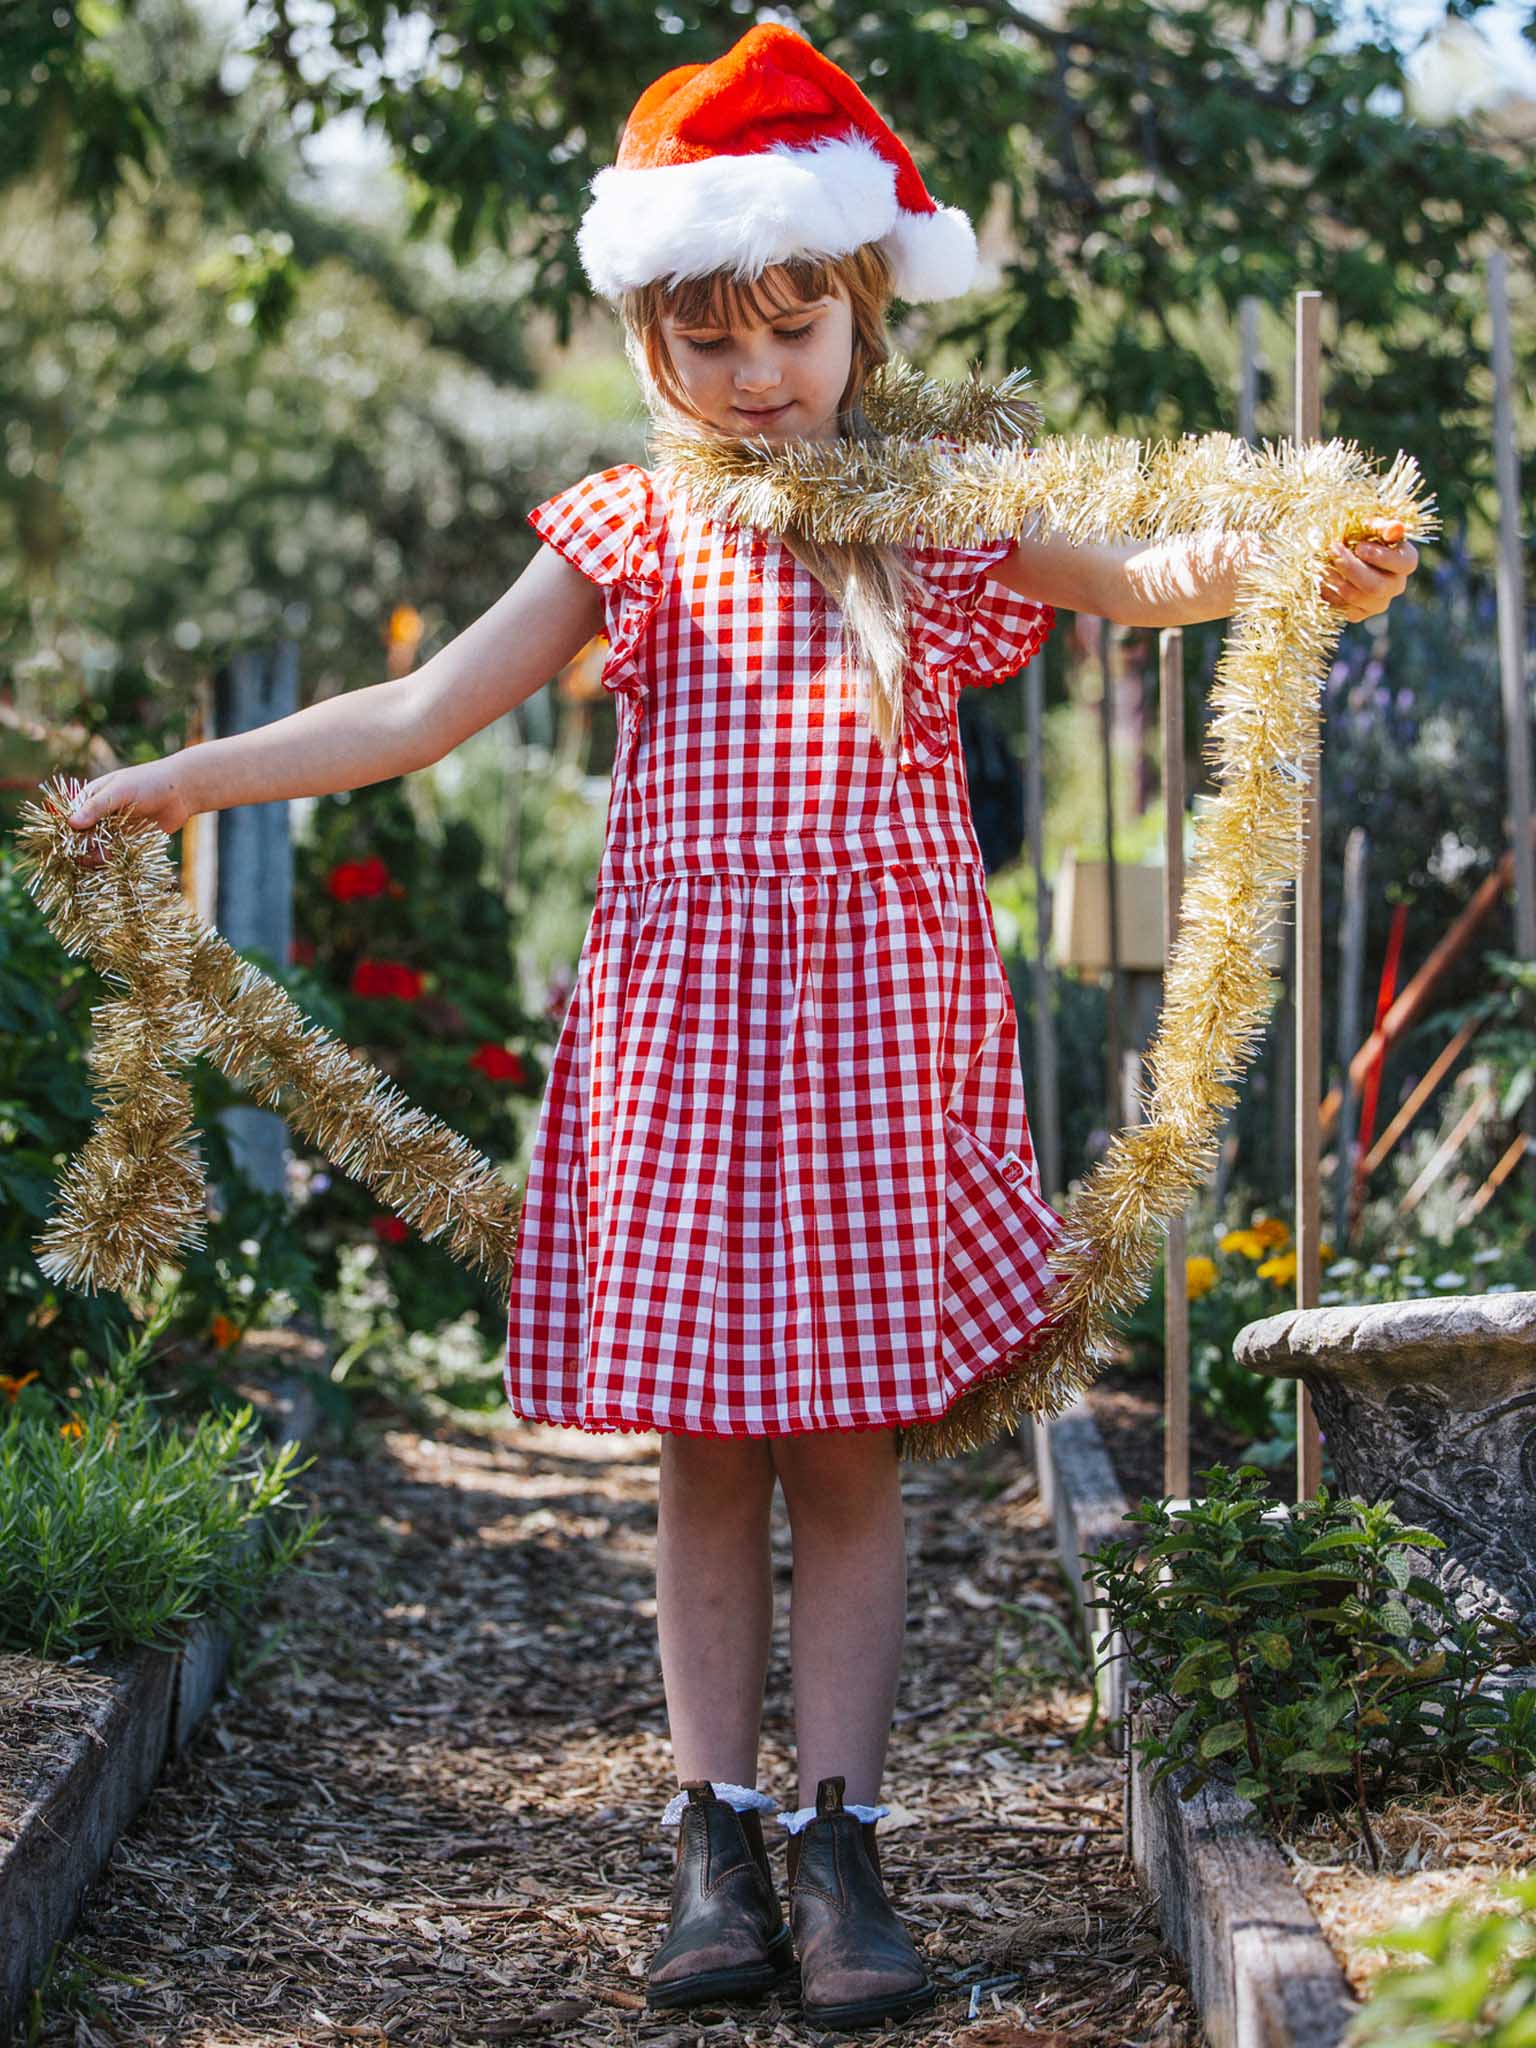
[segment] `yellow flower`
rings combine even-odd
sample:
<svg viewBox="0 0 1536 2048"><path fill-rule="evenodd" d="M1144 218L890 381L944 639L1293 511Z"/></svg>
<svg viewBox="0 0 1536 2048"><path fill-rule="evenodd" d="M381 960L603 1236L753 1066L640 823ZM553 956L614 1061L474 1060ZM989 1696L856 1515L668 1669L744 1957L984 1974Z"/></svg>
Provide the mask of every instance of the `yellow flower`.
<svg viewBox="0 0 1536 2048"><path fill-rule="evenodd" d="M1284 1286L1294 1281L1297 1268L1297 1254L1293 1251L1280 1253L1259 1265L1257 1269L1258 1276L1272 1279L1277 1286Z"/></svg>
<svg viewBox="0 0 1536 2048"><path fill-rule="evenodd" d="M1290 1230L1282 1219L1265 1215L1257 1218L1253 1226L1253 1231L1262 1241L1267 1249L1282 1250L1290 1242Z"/></svg>
<svg viewBox="0 0 1536 2048"><path fill-rule="evenodd" d="M85 1432L84 1427L77 1418L71 1418L60 1426L59 1433L66 1438L79 1438L84 1436Z"/></svg>
<svg viewBox="0 0 1536 2048"><path fill-rule="evenodd" d="M1320 1243L1319 1252L1320 1264L1325 1266L1334 1260L1336 1255L1334 1247L1325 1241Z"/></svg>
<svg viewBox="0 0 1536 2048"><path fill-rule="evenodd" d="M1233 1230L1219 1240L1219 1249L1225 1252L1239 1252L1255 1262L1263 1258L1268 1247L1264 1238L1255 1230Z"/></svg>
<svg viewBox="0 0 1536 2048"><path fill-rule="evenodd" d="M38 1371L34 1369L19 1377L0 1374L0 1392L3 1392L7 1399L14 1403L20 1390L30 1381L39 1377Z"/></svg>
<svg viewBox="0 0 1536 2048"><path fill-rule="evenodd" d="M1217 1285L1219 1276L1215 1262L1206 1256L1194 1256L1186 1259L1186 1297L1191 1300L1200 1298Z"/></svg>

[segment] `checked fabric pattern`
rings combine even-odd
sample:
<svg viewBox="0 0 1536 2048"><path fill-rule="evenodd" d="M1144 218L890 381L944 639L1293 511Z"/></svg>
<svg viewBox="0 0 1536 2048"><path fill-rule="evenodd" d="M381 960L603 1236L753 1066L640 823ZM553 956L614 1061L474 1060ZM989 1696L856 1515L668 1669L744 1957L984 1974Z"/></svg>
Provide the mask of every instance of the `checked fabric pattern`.
<svg viewBox="0 0 1536 2048"><path fill-rule="evenodd" d="M1050 1252L1062 1220L1042 1198L1027 1119L1014 1014L972 823L955 712L960 687L998 683L1025 665L1052 629L1054 612L986 578L1012 545L907 550L921 589L913 603L903 749L892 763L869 730L863 681L841 661L841 615L781 541L695 513L666 473L623 464L583 478L528 514L537 533L602 590L609 650L601 680L618 698L618 745L594 906L534 1138L510 1293L504 1389L520 1417L602 1431L650 1429L728 1437L898 1426L938 1418L965 1389L1005 1366L1049 1322Z"/></svg>

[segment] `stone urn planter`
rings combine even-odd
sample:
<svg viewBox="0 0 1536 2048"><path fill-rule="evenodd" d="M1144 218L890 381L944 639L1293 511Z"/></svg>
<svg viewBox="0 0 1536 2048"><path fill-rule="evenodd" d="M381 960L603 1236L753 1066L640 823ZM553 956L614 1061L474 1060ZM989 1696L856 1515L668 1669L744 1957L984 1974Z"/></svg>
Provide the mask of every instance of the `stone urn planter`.
<svg viewBox="0 0 1536 2048"><path fill-rule="evenodd" d="M1448 1548L1431 1554L1429 1567L1464 1614L1487 1607L1536 1634L1536 1291L1292 1311L1258 1320L1240 1331L1233 1346L1236 1361L1256 1372L1305 1381L1343 1491L1370 1501L1391 1497L1401 1518L1439 1535Z"/></svg>

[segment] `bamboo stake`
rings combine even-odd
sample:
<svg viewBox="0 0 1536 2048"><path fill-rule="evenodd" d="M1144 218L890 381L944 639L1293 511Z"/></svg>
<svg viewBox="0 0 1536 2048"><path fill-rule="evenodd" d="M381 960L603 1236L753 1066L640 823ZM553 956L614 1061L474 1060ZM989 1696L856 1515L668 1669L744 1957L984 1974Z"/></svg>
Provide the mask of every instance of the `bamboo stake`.
<svg viewBox="0 0 1536 2048"><path fill-rule="evenodd" d="M1379 1166L1486 1021L1482 1018L1472 1018L1465 1023L1437 1056L1363 1160L1360 1170L1362 1178L1368 1177Z"/></svg>
<svg viewBox="0 0 1536 2048"><path fill-rule="evenodd" d="M1531 1144L1526 1132L1521 1131L1511 1143L1465 1210L1462 1221L1469 1222L1477 1216L1514 1169Z"/></svg>
<svg viewBox="0 0 1536 2048"><path fill-rule="evenodd" d="M1350 1061L1350 1077L1359 1083L1379 1050L1387 1048L1417 1019L1437 984L1471 942L1486 917L1499 905L1514 873L1513 853L1507 849L1495 870L1486 877L1469 904L1461 912L1388 1011L1379 1028L1374 1030ZM1339 1108L1339 1091L1334 1090L1325 1098L1318 1111L1319 1137L1327 1138ZM1536 835L1536 820L1530 830Z"/></svg>

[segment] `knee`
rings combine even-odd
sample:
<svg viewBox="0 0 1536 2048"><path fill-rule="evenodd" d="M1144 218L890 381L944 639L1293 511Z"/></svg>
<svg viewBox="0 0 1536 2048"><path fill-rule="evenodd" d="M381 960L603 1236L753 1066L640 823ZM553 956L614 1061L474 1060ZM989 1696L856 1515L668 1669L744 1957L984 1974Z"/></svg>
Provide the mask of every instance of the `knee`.
<svg viewBox="0 0 1536 2048"><path fill-rule="evenodd" d="M661 1472L663 1494L686 1507L703 1509L713 1516L732 1515L744 1521L769 1514L775 1478L774 1463L766 1440L722 1439L670 1433L662 1437Z"/></svg>
<svg viewBox="0 0 1536 2048"><path fill-rule="evenodd" d="M844 1521L866 1527L882 1505L895 1504L899 1514L900 1486L898 1447L894 1430L833 1432L772 1440L774 1463L791 1519Z"/></svg>

